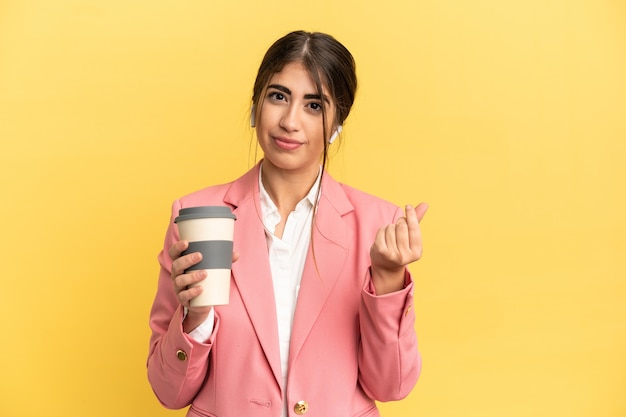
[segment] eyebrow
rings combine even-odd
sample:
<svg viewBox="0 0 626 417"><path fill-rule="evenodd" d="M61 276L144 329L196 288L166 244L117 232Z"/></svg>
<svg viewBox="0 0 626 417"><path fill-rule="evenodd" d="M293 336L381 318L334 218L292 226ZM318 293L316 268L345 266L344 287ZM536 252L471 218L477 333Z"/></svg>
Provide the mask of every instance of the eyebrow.
<svg viewBox="0 0 626 417"><path fill-rule="evenodd" d="M280 91L286 94L291 95L292 95L292 93L290 89L284 86L277 84L272 84L267 86L268 89L272 88ZM320 95L314 94L305 94L303 99L314 99L318 100L321 98ZM325 95L323 95L323 99L326 103L330 104L330 102L329 98Z"/></svg>

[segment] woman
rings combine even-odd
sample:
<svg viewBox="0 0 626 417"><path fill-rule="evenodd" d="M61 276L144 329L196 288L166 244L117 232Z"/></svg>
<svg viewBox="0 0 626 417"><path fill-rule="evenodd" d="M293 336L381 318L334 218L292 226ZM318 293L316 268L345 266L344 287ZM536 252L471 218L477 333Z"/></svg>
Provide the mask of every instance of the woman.
<svg viewBox="0 0 626 417"><path fill-rule="evenodd" d="M413 281L406 266L421 257L422 245L419 224L428 207L424 204L402 210L389 203L334 181L325 171L328 147L339 133L353 103L357 85L353 58L346 48L329 35L297 31L282 37L269 48L262 62L253 88L251 121L264 156L261 162L233 183L210 187L177 200L173 205L171 221L159 259L161 266L158 290L151 314L152 337L148 362L148 378L158 398L168 408L180 408L191 405L187 416L286 416L301 415L331 417L379 416L375 401L399 400L409 394L420 374L421 362L417 347L412 306ZM189 243L180 239L174 221L181 208L205 205L225 205L231 207L236 217L230 300L229 305L203 308L189 307L189 302L203 290L191 286L204 278L204 271L183 272L202 259L198 252L180 256Z"/></svg>

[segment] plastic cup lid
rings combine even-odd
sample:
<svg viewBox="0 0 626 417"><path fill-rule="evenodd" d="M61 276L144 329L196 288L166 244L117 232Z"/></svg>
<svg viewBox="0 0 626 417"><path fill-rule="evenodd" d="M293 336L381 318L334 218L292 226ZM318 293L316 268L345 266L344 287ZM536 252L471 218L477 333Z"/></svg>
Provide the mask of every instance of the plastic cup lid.
<svg viewBox="0 0 626 417"><path fill-rule="evenodd" d="M236 220L236 217L228 206L201 206L195 207L184 208L179 211L179 215L175 220L176 223L182 221L195 219L210 218L228 218Z"/></svg>

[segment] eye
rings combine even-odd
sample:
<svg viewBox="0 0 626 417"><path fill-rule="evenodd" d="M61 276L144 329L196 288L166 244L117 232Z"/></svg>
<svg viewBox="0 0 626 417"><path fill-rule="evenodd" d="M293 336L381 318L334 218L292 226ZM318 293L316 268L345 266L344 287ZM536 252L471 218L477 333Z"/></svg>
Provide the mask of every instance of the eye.
<svg viewBox="0 0 626 417"><path fill-rule="evenodd" d="M320 111L322 110L322 106L321 103L317 102L312 102L310 103L309 104L309 108L314 111Z"/></svg>
<svg viewBox="0 0 626 417"><path fill-rule="evenodd" d="M285 101L286 99L285 95L279 92L275 91L274 92L270 92L268 95L269 98L275 101Z"/></svg>

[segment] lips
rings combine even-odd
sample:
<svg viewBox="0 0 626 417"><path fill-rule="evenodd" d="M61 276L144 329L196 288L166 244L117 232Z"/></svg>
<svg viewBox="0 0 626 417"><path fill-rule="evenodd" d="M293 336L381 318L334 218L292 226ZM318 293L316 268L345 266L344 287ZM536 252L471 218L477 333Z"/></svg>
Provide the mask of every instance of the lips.
<svg viewBox="0 0 626 417"><path fill-rule="evenodd" d="M278 147L285 150L293 150L298 148L303 145L302 144L301 142L288 138L284 137L272 137L274 141L277 146Z"/></svg>

